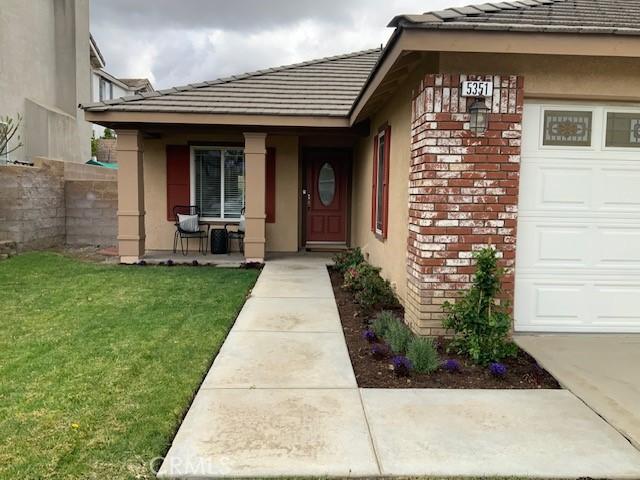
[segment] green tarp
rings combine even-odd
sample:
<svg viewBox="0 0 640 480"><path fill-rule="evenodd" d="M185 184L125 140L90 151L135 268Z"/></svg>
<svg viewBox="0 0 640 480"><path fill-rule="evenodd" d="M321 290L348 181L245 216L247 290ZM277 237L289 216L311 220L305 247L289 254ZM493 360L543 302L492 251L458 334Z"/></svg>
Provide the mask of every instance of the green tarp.
<svg viewBox="0 0 640 480"><path fill-rule="evenodd" d="M116 163L110 163L100 162L96 160L90 159L92 160L87 161L86 164L91 165L99 166L110 169L118 169L118 164Z"/></svg>

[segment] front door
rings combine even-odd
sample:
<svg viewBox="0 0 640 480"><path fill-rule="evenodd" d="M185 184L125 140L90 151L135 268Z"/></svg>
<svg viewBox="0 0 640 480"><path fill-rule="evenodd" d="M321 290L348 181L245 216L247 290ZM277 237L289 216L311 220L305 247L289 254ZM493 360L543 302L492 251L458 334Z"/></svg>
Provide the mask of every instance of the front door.
<svg viewBox="0 0 640 480"><path fill-rule="evenodd" d="M340 150L323 149L306 151L304 156L306 176L305 200L306 206L306 243L318 242L331 243L346 243L347 235L348 180L350 168L350 156L348 151Z"/></svg>

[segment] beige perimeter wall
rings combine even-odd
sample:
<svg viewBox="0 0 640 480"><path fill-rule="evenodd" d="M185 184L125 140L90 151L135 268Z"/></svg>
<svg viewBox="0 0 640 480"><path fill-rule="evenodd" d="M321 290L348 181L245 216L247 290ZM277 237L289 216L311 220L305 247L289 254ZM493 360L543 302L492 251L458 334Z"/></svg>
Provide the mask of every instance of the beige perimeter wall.
<svg viewBox="0 0 640 480"><path fill-rule="evenodd" d="M159 139L146 139L144 143L144 177L146 246L146 250L168 250L173 248L173 237L175 230L173 222L167 219L166 145L185 145L192 141L214 146L218 143L233 143L244 144L244 137L239 133L214 133L208 134L190 134L166 135ZM297 252L298 237L298 138L294 136L283 136L267 135L267 146L276 148L276 223L266 225L267 244L266 248L268 252Z"/></svg>

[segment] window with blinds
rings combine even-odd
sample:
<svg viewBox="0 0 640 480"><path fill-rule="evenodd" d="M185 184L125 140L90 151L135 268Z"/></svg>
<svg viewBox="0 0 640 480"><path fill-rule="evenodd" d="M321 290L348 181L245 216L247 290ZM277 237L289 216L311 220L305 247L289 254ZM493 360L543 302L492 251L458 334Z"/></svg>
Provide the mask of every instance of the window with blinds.
<svg viewBox="0 0 640 480"><path fill-rule="evenodd" d="M194 187L195 199L195 204L200 208L201 216L219 219L239 219L244 205L244 150L237 148L226 148L202 147L194 150L195 183Z"/></svg>

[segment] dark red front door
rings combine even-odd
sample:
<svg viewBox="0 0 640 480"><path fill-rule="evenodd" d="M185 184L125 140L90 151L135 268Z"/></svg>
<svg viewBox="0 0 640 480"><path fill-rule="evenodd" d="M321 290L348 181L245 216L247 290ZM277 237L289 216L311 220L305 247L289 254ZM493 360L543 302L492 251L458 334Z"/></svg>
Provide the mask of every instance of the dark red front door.
<svg viewBox="0 0 640 480"><path fill-rule="evenodd" d="M332 242L341 243L346 242L347 224L348 180L350 164L350 156L347 151L326 149L309 151L305 152L306 188L306 242Z"/></svg>

